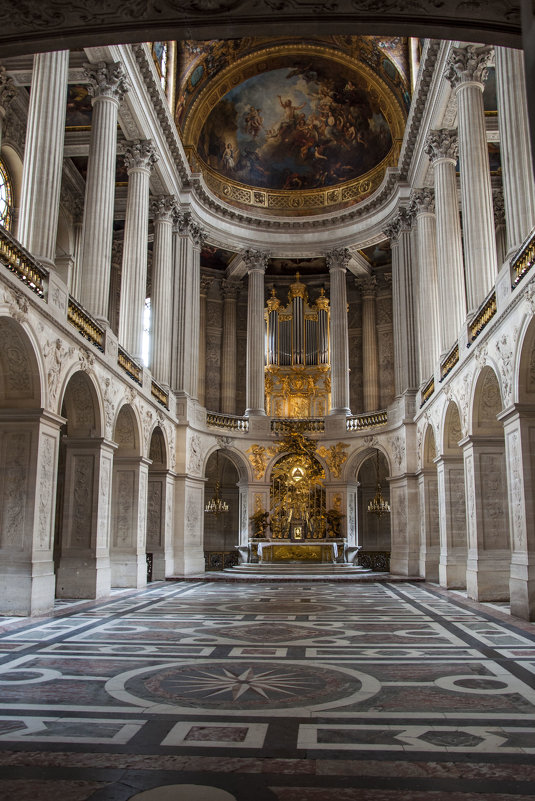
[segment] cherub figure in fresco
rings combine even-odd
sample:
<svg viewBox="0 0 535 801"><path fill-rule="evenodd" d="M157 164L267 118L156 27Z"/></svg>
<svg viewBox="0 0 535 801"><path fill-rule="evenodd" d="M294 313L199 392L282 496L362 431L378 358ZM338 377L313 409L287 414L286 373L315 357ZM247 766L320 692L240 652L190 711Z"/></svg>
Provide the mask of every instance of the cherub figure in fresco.
<svg viewBox="0 0 535 801"><path fill-rule="evenodd" d="M246 125L246 132L254 138L256 138L263 126L263 119L260 115L261 109L257 108L251 105L249 110L245 116L244 120Z"/></svg>

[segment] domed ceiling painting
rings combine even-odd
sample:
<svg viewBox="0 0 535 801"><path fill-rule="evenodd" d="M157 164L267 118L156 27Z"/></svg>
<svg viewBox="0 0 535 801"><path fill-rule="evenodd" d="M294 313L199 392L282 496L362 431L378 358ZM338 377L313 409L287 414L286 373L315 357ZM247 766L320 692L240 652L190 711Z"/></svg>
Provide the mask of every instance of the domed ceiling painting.
<svg viewBox="0 0 535 801"><path fill-rule="evenodd" d="M332 37L321 41L307 42L258 40L236 49L236 44L217 59L219 69L215 69L210 47L204 51L204 59L193 59L186 77L182 105L177 111L192 165L203 172L207 185L224 199L242 207L252 207L278 214L309 214L353 204L369 196L381 183L386 167L397 163L406 115L407 97L406 76L373 40L364 42L353 37L344 38L345 49Z"/></svg>

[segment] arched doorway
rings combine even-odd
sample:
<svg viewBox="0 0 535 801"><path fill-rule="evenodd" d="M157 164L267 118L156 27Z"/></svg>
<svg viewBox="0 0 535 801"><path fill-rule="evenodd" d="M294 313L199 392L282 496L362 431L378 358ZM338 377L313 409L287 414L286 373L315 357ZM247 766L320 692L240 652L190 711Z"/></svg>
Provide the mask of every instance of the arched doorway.
<svg viewBox="0 0 535 801"><path fill-rule="evenodd" d="M444 419L442 441L436 460L438 487L440 543L439 578L441 586L451 589L466 587L467 534L466 525L466 508L463 451L458 443L462 440L461 420L457 404L452 399L447 406Z"/></svg>
<svg viewBox="0 0 535 801"><path fill-rule="evenodd" d="M438 501L438 489L437 468L435 462L437 452L433 428L429 425L426 430L423 442L422 461L422 467L418 476L420 515L420 575L430 581L438 581L439 575L439 557L440 547Z"/></svg>
<svg viewBox="0 0 535 801"><path fill-rule="evenodd" d="M383 452L377 449L369 454L362 463L357 473L357 510L358 528L357 541L361 548L357 561L364 567L368 567L376 571L388 571L390 563L391 543L391 521L389 512L382 513L367 511L379 488L384 501L389 505L390 501L390 490L388 482L388 477L390 473L388 462Z"/></svg>
<svg viewBox="0 0 535 801"><path fill-rule="evenodd" d="M113 448L103 439L100 406L94 383L85 372L78 371L71 376L65 389L62 406L62 415L66 421L62 429L58 470L58 490L54 548L54 559L56 575L56 596L62 598L96 598L108 596L110 589L109 538L110 489L113 455Z"/></svg>
<svg viewBox="0 0 535 801"><path fill-rule="evenodd" d="M171 518L173 482L168 469L166 441L162 430L158 425L152 433L149 451L150 464L148 474L146 556L147 562L147 581L158 580L164 580L167 574L166 566L172 564L172 522Z"/></svg>
<svg viewBox="0 0 535 801"><path fill-rule="evenodd" d="M240 493L238 485L239 479L238 471L232 460L222 450L217 450L209 456L206 465L205 503L204 522L204 553L206 570L218 570L238 564L238 553L237 549L240 539ZM211 512L206 510L214 500ZM221 503L217 503L218 498Z"/></svg>
<svg viewBox="0 0 535 801"><path fill-rule="evenodd" d="M465 473L468 543L467 576L467 590L469 597L479 601L504 600L509 598L509 582L511 549L510 545L504 434L502 424L498 419L502 406L500 387L494 370L489 366L485 366L478 376L475 388L472 410L472 431L463 446Z"/></svg>

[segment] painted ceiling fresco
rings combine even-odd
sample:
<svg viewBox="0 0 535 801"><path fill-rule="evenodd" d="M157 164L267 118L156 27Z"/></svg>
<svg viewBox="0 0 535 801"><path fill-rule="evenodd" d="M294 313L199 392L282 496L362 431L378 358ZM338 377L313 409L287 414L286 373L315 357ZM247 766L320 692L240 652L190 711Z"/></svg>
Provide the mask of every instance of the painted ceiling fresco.
<svg viewBox="0 0 535 801"><path fill-rule="evenodd" d="M380 99L367 91L365 82L355 73L335 62L317 60L308 62L296 58L292 66L267 71L248 79L227 93L212 110L203 127L198 145L199 156L210 166L235 181L268 189L312 189L339 184L365 174L384 159L392 147L392 138L388 123L380 109Z"/></svg>

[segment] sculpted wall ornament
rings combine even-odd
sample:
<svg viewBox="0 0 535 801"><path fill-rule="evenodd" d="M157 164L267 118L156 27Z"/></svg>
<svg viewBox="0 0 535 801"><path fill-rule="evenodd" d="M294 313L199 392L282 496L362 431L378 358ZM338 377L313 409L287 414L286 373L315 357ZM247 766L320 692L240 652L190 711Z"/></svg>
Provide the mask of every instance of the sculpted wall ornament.
<svg viewBox="0 0 535 801"><path fill-rule="evenodd" d="M347 453L344 451L350 446L346 443L338 442L337 444L329 447L322 446L317 449L317 453L325 460L332 474L336 479L341 477L342 468L347 459Z"/></svg>
<svg viewBox="0 0 535 801"><path fill-rule="evenodd" d="M400 435L396 435L390 439L390 446L393 456L394 461L396 464L399 471L400 469L405 457L405 444L402 437Z"/></svg>
<svg viewBox="0 0 535 801"><path fill-rule="evenodd" d="M51 546L51 542L52 532L51 528L52 510L52 500L54 493L55 465L55 441L51 436L44 434L41 440L41 459L39 489L39 515L38 538L38 550L49 550Z"/></svg>
<svg viewBox="0 0 535 801"><path fill-rule="evenodd" d="M152 168L159 158L155 150L153 141L149 139L147 140L135 140L126 144L124 150L124 161L128 174L132 170L136 169L145 170L150 172Z"/></svg>
<svg viewBox="0 0 535 801"><path fill-rule="evenodd" d="M272 447L268 448L256 444L254 444L247 449L246 453L253 469L256 480L261 480L264 476L266 469L268 460L273 454L274 449Z"/></svg>
<svg viewBox="0 0 535 801"><path fill-rule="evenodd" d="M432 164L439 160L448 160L454 163L457 162L459 151L458 138L456 130L444 128L437 130L431 130L428 134L424 148L424 152L429 156Z"/></svg>
<svg viewBox="0 0 535 801"><path fill-rule="evenodd" d="M25 345L21 335L13 326L2 325L0 329L2 336L2 363L5 373L4 379L8 394L12 396L16 395L27 398L32 396L32 378Z"/></svg>
<svg viewBox="0 0 535 801"><path fill-rule="evenodd" d="M116 398L118 389L110 377L105 377L101 382L101 387L103 387L103 391L102 395L104 404L104 408L106 431L106 436L111 439L113 435L113 425L115 416Z"/></svg>
<svg viewBox="0 0 535 801"><path fill-rule="evenodd" d="M512 401L513 385L513 365L514 353L512 345L510 344L508 335L505 334L496 341L496 348L499 354L499 368L502 380L503 400L503 407L507 406ZM518 327L515 327L513 331L511 341L516 342L518 338Z"/></svg>
<svg viewBox="0 0 535 801"><path fill-rule="evenodd" d="M161 523L162 501L162 485L160 480L155 481L149 481L147 500L147 546L153 547L161 547Z"/></svg>
<svg viewBox="0 0 535 801"><path fill-rule="evenodd" d="M101 97L106 97L114 100L119 104L124 97L125 93L129 91L130 87L129 83L125 75L123 66L121 62L108 63L104 61L100 61L96 63L85 63L83 67L89 83L88 89L91 96L95 99Z"/></svg>
<svg viewBox="0 0 535 801"><path fill-rule="evenodd" d="M232 437L228 436L221 436L216 438L216 442L219 449L223 450L232 447L234 441Z"/></svg>
<svg viewBox="0 0 535 801"><path fill-rule="evenodd" d="M23 542L26 502L31 436L30 432L7 433L4 438L5 446L4 457L3 524L0 530L0 544L2 548L20 549Z"/></svg>
<svg viewBox="0 0 535 801"><path fill-rule="evenodd" d="M7 73L5 68L2 64L0 67L0 109L6 110L17 94L18 91L14 84L13 79Z"/></svg>
<svg viewBox="0 0 535 801"><path fill-rule="evenodd" d="M73 506L72 510L73 518L71 532L70 546L80 548L90 548L91 534L91 521L94 457L90 455L78 455L75 457L74 472Z"/></svg>
<svg viewBox="0 0 535 801"><path fill-rule="evenodd" d="M188 452L188 463L187 472L200 474L202 469L202 447L200 437L196 434L190 437Z"/></svg>
<svg viewBox="0 0 535 801"><path fill-rule="evenodd" d="M444 76L451 84L455 90L464 83L472 82L485 83L488 72L488 68L493 60L494 54L493 47L488 45L481 46L473 45L468 45L467 47L453 48L450 54Z"/></svg>
<svg viewBox="0 0 535 801"><path fill-rule="evenodd" d="M63 366L69 358L71 358L75 350L73 346L66 348L61 338L57 338L54 342L47 340L43 349L43 353L47 366L47 379L50 401L55 403L57 396Z"/></svg>
<svg viewBox="0 0 535 801"><path fill-rule="evenodd" d="M326 264L329 271L336 269L341 269L346 270L351 258L351 254L348 248L339 248L331 251L326 254Z"/></svg>
<svg viewBox="0 0 535 801"><path fill-rule="evenodd" d="M512 508L513 525L512 530L513 546L515 550L521 550L526 547L524 542L525 534L524 499L524 491L523 478L521 469L522 463L522 457L520 447L520 437L518 431L513 431L508 438L508 444L510 472L510 500Z"/></svg>

